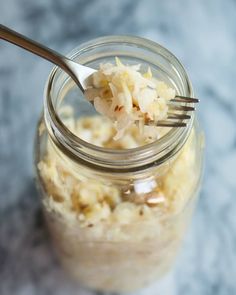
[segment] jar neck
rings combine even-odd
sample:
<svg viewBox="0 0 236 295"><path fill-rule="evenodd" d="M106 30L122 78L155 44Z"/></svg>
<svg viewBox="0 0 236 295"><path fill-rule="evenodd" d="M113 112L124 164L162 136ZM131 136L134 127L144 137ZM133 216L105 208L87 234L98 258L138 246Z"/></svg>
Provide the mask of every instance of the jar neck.
<svg viewBox="0 0 236 295"><path fill-rule="evenodd" d="M120 150L104 148L88 143L75 135L67 128L60 118L56 110L58 104L56 88L63 89L68 76L55 66L49 76L45 89L44 112L45 120L49 135L54 143L60 150L64 154L73 160L73 161L96 170L117 173L133 172L146 170L161 164L173 157L182 147L187 139L193 124L194 116L192 115L190 120L185 128L173 128L164 136L152 143L137 148ZM173 82L178 94L189 97L193 96L191 84L183 67L176 57L163 47L155 43L142 38L126 36L109 36L90 41L80 46L70 53L68 57L85 65L96 59L119 56L135 56L136 59L157 67L162 71L167 73L169 81Z"/></svg>

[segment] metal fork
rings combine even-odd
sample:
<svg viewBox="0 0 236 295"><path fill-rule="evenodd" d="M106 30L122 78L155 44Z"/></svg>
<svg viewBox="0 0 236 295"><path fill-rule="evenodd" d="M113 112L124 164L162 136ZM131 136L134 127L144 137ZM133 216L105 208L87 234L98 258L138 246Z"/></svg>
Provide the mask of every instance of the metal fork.
<svg viewBox="0 0 236 295"><path fill-rule="evenodd" d="M58 66L66 72L75 82L81 90L83 94L89 85L89 78L96 70L79 64L75 62L55 51L17 32L12 30L6 26L0 25L0 39L7 41L16 45L24 49L49 61ZM188 120L192 117L190 115L181 113L182 114L170 112L172 111L191 112L195 110L195 108L191 106L182 105L182 103L187 104L198 103L199 99L187 97L177 95L174 99L170 100L169 108L169 112L166 120L154 122L148 120L147 124L155 124L156 126L169 127L184 127L188 124L182 120Z"/></svg>
<svg viewBox="0 0 236 295"><path fill-rule="evenodd" d="M17 32L12 30L6 26L0 25L0 39L2 39L20 47L32 53L45 59L58 66L66 72L76 83L83 93L87 87L88 79L96 70L89 67L84 66L77 63L57 52L21 34Z"/></svg>
<svg viewBox="0 0 236 295"><path fill-rule="evenodd" d="M174 99L171 99L169 104L168 105L169 113L168 111L166 120L161 120L156 122L152 121L151 120L149 124L151 124L160 127L186 127L187 123L182 121L191 119L191 115L185 114L182 112L191 112L195 111L195 107L187 105L183 105L180 103L189 104L195 104L199 102L199 99L177 95L176 95ZM175 113L170 111L174 111L181 112L183 113ZM173 121L173 120L177 120L178 121Z"/></svg>

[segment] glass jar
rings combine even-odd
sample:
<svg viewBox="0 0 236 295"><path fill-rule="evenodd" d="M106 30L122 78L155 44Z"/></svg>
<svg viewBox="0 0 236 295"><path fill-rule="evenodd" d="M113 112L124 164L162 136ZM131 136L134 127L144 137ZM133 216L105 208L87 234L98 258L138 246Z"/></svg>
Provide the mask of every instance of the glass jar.
<svg viewBox="0 0 236 295"><path fill-rule="evenodd" d="M43 115L39 122L36 139L35 159L38 183L42 196L43 206L48 226L58 255L65 268L83 285L96 290L124 292L136 290L156 280L170 269L180 245L199 191L202 172L203 136L194 113L186 128L172 128L162 137L153 143L133 148L115 149L94 145L82 139L78 130L81 118L92 116L93 123L87 121L82 124L87 133L93 128L93 137L107 137L107 130L103 125L103 119L94 117L95 113L93 106L83 98L83 95L66 73L55 67L52 71L45 87L44 108ZM158 44L138 37L122 36L110 36L96 39L81 45L73 51L68 56L79 63L98 68L99 63L113 62L115 57L120 57L123 62L130 64L141 64L143 69L150 65L154 76L164 81L176 90L178 94L189 97L194 96L191 84L184 69L178 60L167 50Z"/></svg>

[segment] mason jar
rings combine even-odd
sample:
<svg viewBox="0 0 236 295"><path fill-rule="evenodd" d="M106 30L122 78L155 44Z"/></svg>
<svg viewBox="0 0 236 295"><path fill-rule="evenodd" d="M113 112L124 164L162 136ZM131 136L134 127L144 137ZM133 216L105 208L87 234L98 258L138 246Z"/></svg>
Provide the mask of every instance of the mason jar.
<svg viewBox="0 0 236 295"><path fill-rule="evenodd" d="M35 162L37 174L37 183L41 193L44 212L55 249L62 264L77 281L86 287L102 291L127 292L141 288L163 276L172 266L190 220L191 214L198 195L201 181L203 152L204 148L203 134L199 126L195 113L191 113L191 118L187 123L187 127L165 129L164 135L152 143L134 147L127 140L127 148L100 145L110 136L106 121L96 113L92 104L88 102L69 76L58 67L54 67L46 83L43 114L39 121L36 137L35 152ZM98 68L100 63L114 62L116 56L129 65L141 64L141 70L150 67L155 77L167 83L180 95L193 98L193 90L189 79L182 65L173 54L158 44L142 38L126 36L109 36L96 39L79 46L68 55L74 61L93 68ZM93 143L87 140L92 135Z"/></svg>

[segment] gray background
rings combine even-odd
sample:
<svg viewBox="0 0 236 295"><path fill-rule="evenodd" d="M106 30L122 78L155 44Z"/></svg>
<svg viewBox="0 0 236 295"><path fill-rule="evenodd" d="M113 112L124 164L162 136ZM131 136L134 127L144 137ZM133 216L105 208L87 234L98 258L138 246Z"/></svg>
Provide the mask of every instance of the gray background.
<svg viewBox="0 0 236 295"><path fill-rule="evenodd" d="M167 47L183 62L193 83L197 96L201 98L199 116L206 133L207 144L205 177L199 203L181 254L173 271L161 282L137 294L155 295L236 294L236 202L235 198L236 135L236 1L203 0L195 1L163 1L141 0L135 1L77 0L42 0L38 1L16 0L0 0L0 16L1 22L65 54L86 39L109 34L133 34L149 38ZM0 40L0 295L20 295L73 294L88 295L92 293L74 285L63 273L54 255L44 226L38 197L33 180L32 157L33 140L37 120L42 108L43 90L45 81L51 67L49 63Z"/></svg>

